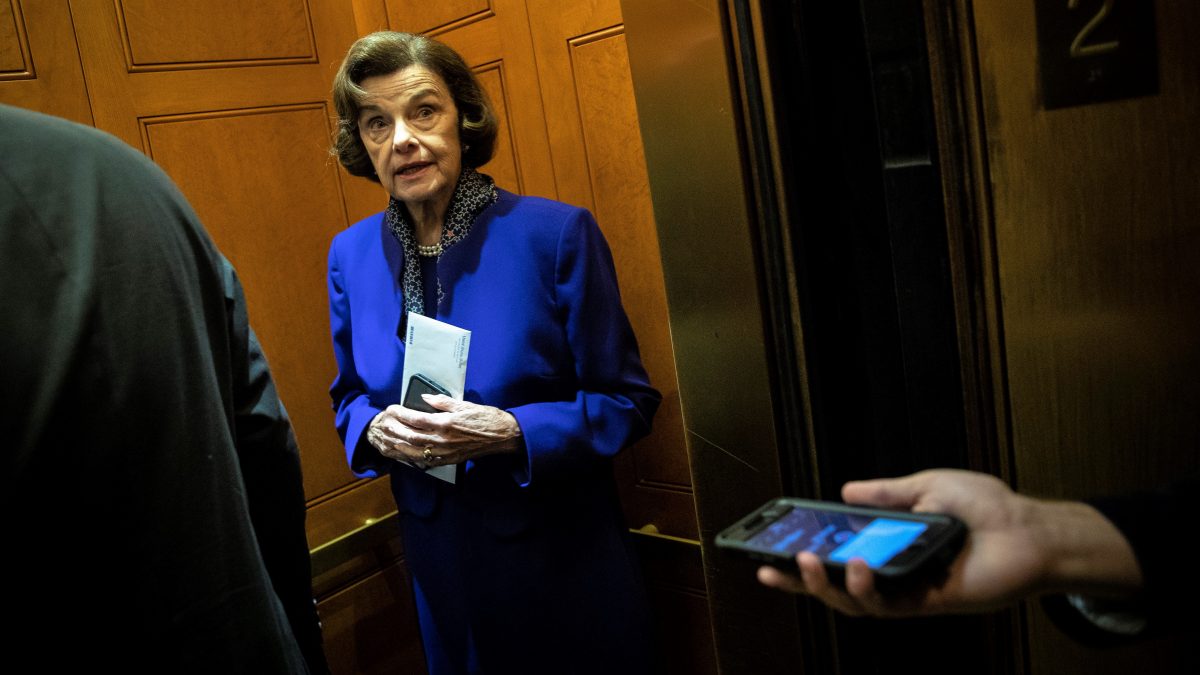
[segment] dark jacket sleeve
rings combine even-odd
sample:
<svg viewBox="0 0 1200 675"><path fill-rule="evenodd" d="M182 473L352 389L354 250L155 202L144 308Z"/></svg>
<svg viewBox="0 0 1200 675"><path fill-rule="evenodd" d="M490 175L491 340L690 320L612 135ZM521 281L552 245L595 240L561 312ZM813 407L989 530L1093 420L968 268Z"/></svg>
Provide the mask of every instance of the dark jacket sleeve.
<svg viewBox="0 0 1200 675"><path fill-rule="evenodd" d="M1140 568L1145 585L1142 594L1118 608L1146 618L1145 628L1132 635L1111 632L1098 626L1073 607L1064 596L1049 596L1043 600L1043 607L1059 628L1079 642L1095 646L1116 645L1157 636L1197 623L1196 607L1200 601L1200 590L1190 573L1190 557L1181 545L1180 528L1196 522L1200 509L1194 496L1200 482L1194 479L1177 483L1159 491L1093 499L1088 502L1110 520L1130 543Z"/></svg>
<svg viewBox="0 0 1200 675"><path fill-rule="evenodd" d="M231 264L224 260L226 300L230 322L235 439L250 515L261 554L276 593L286 612L290 625L312 674L329 672L322 645L321 627L314 602L311 580L311 562L305 531L305 501L298 448L287 413L277 394L266 360L255 334L249 326L242 289Z"/></svg>

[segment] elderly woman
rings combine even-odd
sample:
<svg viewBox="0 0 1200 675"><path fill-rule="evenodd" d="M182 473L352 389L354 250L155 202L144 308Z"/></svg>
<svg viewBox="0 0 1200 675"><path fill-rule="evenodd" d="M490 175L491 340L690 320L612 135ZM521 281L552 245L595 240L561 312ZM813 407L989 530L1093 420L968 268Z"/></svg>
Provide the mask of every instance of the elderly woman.
<svg viewBox="0 0 1200 675"><path fill-rule="evenodd" d="M391 475L430 673L636 673L652 671L651 631L644 589L615 494L610 459L647 432L661 396L649 385L619 294L610 252L593 218L584 209L503 191L475 168L491 159L498 126L482 88L459 55L441 43L417 35L383 32L363 37L351 47L335 79L334 94L339 120L335 151L348 172L379 182L391 197L388 208L338 234L331 245L328 274L333 340L339 373L330 390L350 466L359 476ZM427 395L433 413L401 407L404 323L413 312L472 331L464 401ZM456 483L427 476L421 467L456 465Z"/></svg>

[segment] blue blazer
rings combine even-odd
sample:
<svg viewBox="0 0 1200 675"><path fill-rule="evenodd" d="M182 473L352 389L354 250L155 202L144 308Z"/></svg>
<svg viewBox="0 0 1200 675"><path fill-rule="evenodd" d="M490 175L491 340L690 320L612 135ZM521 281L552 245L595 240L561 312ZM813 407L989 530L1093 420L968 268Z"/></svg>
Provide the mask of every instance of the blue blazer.
<svg viewBox="0 0 1200 675"><path fill-rule="evenodd" d="M613 667L637 673L648 667L648 616L636 560L631 553L612 478L611 457L647 433L661 397L650 385L620 299L611 253L588 211L556 202L500 191L500 199L477 218L468 237L444 252L437 265L443 296L435 318L472 331L464 399L508 410L522 427L525 454L487 456L460 468L457 484L448 484L381 456L364 439L369 422L383 409L400 400L404 347L401 337L403 251L378 213L336 235L328 258L331 323L338 375L330 390L349 465L358 476L390 474L404 529L405 554L413 575L427 655L434 673L440 660L465 649L490 672L542 672L563 672L561 658L591 660L581 673ZM530 637L541 634L543 648L531 649Z"/></svg>

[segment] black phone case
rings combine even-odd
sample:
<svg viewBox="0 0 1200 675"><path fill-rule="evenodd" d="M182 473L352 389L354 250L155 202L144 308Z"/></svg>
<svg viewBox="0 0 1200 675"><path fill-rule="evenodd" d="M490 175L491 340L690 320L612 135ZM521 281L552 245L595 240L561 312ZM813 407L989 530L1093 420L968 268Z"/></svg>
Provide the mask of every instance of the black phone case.
<svg viewBox="0 0 1200 675"><path fill-rule="evenodd" d="M411 377L401 406L414 410L430 413L440 412L424 401L421 394L435 394L450 395L446 389L421 374L415 374Z"/></svg>
<svg viewBox="0 0 1200 675"><path fill-rule="evenodd" d="M960 551L966 536L966 525L951 515L914 513L850 506L837 503L777 497L718 534L714 540L719 548L780 569L791 574L797 573L794 555L747 545L745 541L788 512L793 506L868 516L943 523L943 529L939 537L909 555L907 560L897 567L893 561L874 571L877 588L884 592L894 592L916 583L935 583ZM843 585L845 565L836 561L824 560L824 566L831 582L837 585Z"/></svg>

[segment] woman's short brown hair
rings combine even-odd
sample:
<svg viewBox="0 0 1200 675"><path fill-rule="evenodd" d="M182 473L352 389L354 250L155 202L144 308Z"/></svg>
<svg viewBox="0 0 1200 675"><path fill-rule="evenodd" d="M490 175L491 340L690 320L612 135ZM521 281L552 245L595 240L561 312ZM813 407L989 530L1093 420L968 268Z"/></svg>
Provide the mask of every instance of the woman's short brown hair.
<svg viewBox="0 0 1200 675"><path fill-rule="evenodd" d="M459 132L463 150L463 165L477 168L492 159L498 130L498 124L485 92L461 56L451 48L431 38L407 33L379 31L360 38L349 49L335 77L333 85L333 99L338 116L338 125L332 150L349 173L378 181L373 165L359 134L357 124L362 102L367 95L360 85L368 77L388 75L413 65L424 67L440 76L449 89L459 114Z"/></svg>

